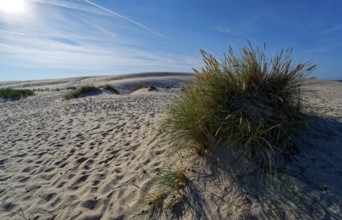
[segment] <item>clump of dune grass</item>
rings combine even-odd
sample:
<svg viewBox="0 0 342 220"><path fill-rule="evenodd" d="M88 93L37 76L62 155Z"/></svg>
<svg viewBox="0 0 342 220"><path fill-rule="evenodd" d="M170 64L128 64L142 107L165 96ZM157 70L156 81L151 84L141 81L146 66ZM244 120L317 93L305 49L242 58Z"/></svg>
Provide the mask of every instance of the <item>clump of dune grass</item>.
<svg viewBox="0 0 342 220"><path fill-rule="evenodd" d="M166 192L166 196L163 203L163 207L167 209L171 209L186 198L185 197L184 189L186 186L187 180L188 180L183 169L177 168L179 169L171 169L163 170L160 174L160 175L157 179L157 188L162 192Z"/></svg>
<svg viewBox="0 0 342 220"><path fill-rule="evenodd" d="M65 90L73 90L78 89L74 86L68 86L70 87L66 87Z"/></svg>
<svg viewBox="0 0 342 220"><path fill-rule="evenodd" d="M51 90L48 88L36 88L38 89L34 89L31 91L36 92L47 92Z"/></svg>
<svg viewBox="0 0 342 220"><path fill-rule="evenodd" d="M114 94L120 94L120 93L115 87L108 84L100 86L100 88L104 89L113 93Z"/></svg>
<svg viewBox="0 0 342 220"><path fill-rule="evenodd" d="M8 99L16 99L16 100L21 98L25 98L29 96L33 96L34 95L34 91L27 89L20 89L4 88L5 89L0 89L0 97Z"/></svg>
<svg viewBox="0 0 342 220"><path fill-rule="evenodd" d="M130 89L129 93L132 93L138 90L143 88L147 88L149 92L150 91L154 91L158 89L155 87L155 86L147 84L139 84L135 85L132 89Z"/></svg>
<svg viewBox="0 0 342 220"><path fill-rule="evenodd" d="M302 113L303 107L301 87L308 73L312 72L317 67L306 62L294 64L291 54L293 49L280 50L274 57L267 57L266 47L253 47L249 41L247 46L243 47L238 54L234 53L233 49L229 47L229 52L221 62L211 55L201 50L202 57L205 64L200 70L195 70L195 79L193 83L183 88L182 95L173 105L162 125L171 135L172 146L176 149L187 148L195 149L199 153L208 152L213 155L220 148L232 149L238 157L240 162L251 160L266 170L272 171L278 155L289 156L296 150L296 140L305 128L307 117Z"/></svg>
<svg viewBox="0 0 342 220"><path fill-rule="evenodd" d="M95 92L99 91L97 90L99 89L92 85L87 85L83 86L71 91L64 95L64 98L68 100L70 99L83 97L90 93Z"/></svg>
<svg viewBox="0 0 342 220"><path fill-rule="evenodd" d="M165 170L163 171L158 179L157 184L160 188L164 188L174 190L178 190L184 187L185 184L187 179L183 170L178 169L176 170Z"/></svg>
<svg viewBox="0 0 342 220"><path fill-rule="evenodd" d="M187 180L188 180L184 172L184 170L180 169L173 170L169 169L167 170L163 170L156 179L156 185L155 189L151 192L144 192L144 196L141 198L140 203L147 205L155 211L159 211L164 208L171 209L179 203L185 199L185 194L183 190L185 188ZM143 190L140 186L134 185L141 190Z"/></svg>
<svg viewBox="0 0 342 220"><path fill-rule="evenodd" d="M165 200L167 196L167 192L165 190L161 190L156 192L148 192L144 191L141 187L135 184L133 185L144 192L144 196L141 198L139 202L142 204L147 205L153 208L157 208L158 209L163 207L164 201Z"/></svg>

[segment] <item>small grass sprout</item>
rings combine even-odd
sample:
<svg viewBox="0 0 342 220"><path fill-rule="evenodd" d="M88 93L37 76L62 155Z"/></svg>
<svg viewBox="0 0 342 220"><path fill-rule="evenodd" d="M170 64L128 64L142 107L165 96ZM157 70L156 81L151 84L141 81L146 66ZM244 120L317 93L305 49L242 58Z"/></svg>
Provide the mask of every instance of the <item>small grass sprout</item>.
<svg viewBox="0 0 342 220"><path fill-rule="evenodd" d="M162 171L161 175L158 179L157 184L159 187L174 190L178 190L184 187L187 180L187 178L183 170L177 169L179 170L168 170Z"/></svg>
<svg viewBox="0 0 342 220"><path fill-rule="evenodd" d="M170 210L185 199L186 197L187 196L183 193L181 193L177 195L165 204L165 207Z"/></svg>
<svg viewBox="0 0 342 220"><path fill-rule="evenodd" d="M186 185L187 178L185 175L184 170L178 169L176 170L167 170L161 171L161 175L156 178L156 186L152 192L146 192L140 187L134 184L134 186L138 188L144 192L144 196L141 198L140 202L149 206L155 211L159 211L163 208L171 209L185 199L185 194L183 190Z"/></svg>
<svg viewBox="0 0 342 220"><path fill-rule="evenodd" d="M133 184L135 187L143 191L144 193L144 195L142 199L141 200L142 203L154 208L159 207L164 205L164 201L166 198L168 194L167 191L163 190L155 192L148 192L144 191L141 187L135 184Z"/></svg>

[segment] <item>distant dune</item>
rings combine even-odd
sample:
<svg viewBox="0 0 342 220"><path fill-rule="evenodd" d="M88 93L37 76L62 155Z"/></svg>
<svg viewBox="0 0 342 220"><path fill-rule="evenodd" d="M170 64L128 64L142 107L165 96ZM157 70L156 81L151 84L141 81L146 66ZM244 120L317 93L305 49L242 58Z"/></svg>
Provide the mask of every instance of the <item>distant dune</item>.
<svg viewBox="0 0 342 220"><path fill-rule="evenodd" d="M148 81L157 80L156 83L160 82L165 84L169 83L170 84L175 83L178 81L184 81L184 79L193 77L193 73L187 73L165 72L148 72L144 73L139 73L125 74L109 76L96 76L82 77L78 77L59 79L39 80L17 81L0 82L0 88L12 87L13 88L43 88L41 87L50 88L61 88L71 86L76 86L88 84L94 84L113 83L117 85L124 84L126 85L130 82L134 83L135 82Z"/></svg>

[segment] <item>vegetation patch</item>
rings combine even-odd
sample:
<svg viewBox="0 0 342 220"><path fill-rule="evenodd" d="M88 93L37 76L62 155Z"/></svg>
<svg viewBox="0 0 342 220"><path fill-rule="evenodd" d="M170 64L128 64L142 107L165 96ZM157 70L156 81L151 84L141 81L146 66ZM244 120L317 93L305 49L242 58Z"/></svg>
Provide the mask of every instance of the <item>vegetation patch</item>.
<svg viewBox="0 0 342 220"><path fill-rule="evenodd" d="M157 183L160 188L172 189L173 190L178 190L184 187L187 179L183 170L177 169L179 170L168 170L162 171L161 175L158 179Z"/></svg>
<svg viewBox="0 0 342 220"><path fill-rule="evenodd" d="M132 93L140 89L147 88L149 92L150 91L156 91L157 89L155 86L147 84L137 84L139 85L135 85L129 92L130 93Z"/></svg>
<svg viewBox="0 0 342 220"><path fill-rule="evenodd" d="M296 140L305 129L307 118L301 111L304 107L302 99L302 86L307 75L317 67L308 63L302 63L294 64L291 57L292 49L286 49L276 53L274 57L267 57L266 46L261 47L253 47L249 41L247 46L242 48L239 54L234 53L233 49L229 47L229 52L221 62L203 50L201 52L205 66L199 70L195 70L195 79L193 83L183 88L181 97L174 103L161 126L169 132L174 149L190 148L202 153L215 154L219 148L231 149L238 158L242 165L245 160L253 161L265 170L270 171L277 163L277 155L288 158L296 149Z"/></svg>
<svg viewBox="0 0 342 220"><path fill-rule="evenodd" d="M68 87L66 87L65 90L73 90L78 89L76 87L72 86Z"/></svg>
<svg viewBox="0 0 342 220"><path fill-rule="evenodd" d="M120 92L113 86L107 84L107 85L100 86L100 88L104 89L105 90L109 91L114 94L120 94Z"/></svg>
<svg viewBox="0 0 342 220"><path fill-rule="evenodd" d="M86 85L71 91L64 95L64 98L68 100L70 99L83 97L91 93L98 92L99 90L99 89L92 85Z"/></svg>
<svg viewBox="0 0 342 220"><path fill-rule="evenodd" d="M6 88L4 89L0 89L0 96L1 98L12 99L16 99L16 100L21 98L25 98L29 96L33 96L34 95L34 91L27 89L16 89Z"/></svg>
<svg viewBox="0 0 342 220"><path fill-rule="evenodd" d="M36 88L38 89L33 89L34 92L47 92L51 90L48 88Z"/></svg>
<svg viewBox="0 0 342 220"><path fill-rule="evenodd" d="M156 188L151 192L145 192L145 196L141 199L141 203L146 204L154 210L160 210L164 208L171 209L179 203L185 199L185 194L184 189L186 186L187 178L185 175L184 170L178 169L176 170L166 170L162 171L156 179ZM139 186L135 185L138 189L143 190Z"/></svg>

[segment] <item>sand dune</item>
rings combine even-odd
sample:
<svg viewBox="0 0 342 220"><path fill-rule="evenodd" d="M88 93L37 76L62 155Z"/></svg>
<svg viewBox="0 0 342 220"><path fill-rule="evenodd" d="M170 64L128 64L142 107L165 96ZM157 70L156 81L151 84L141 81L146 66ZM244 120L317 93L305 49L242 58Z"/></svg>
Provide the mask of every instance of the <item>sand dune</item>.
<svg viewBox="0 0 342 220"><path fill-rule="evenodd" d="M229 162L229 154L222 151L214 169L204 160L189 152L185 152L178 158L168 156L169 143L167 135L158 129L158 123L179 92L179 88L191 79L192 74L148 74L131 77L115 77L109 76L40 81L2 83L0 87L13 86L19 88L63 88L85 84L103 85L108 83L116 86L123 91L127 90L137 83L148 83L158 87L157 91L150 92L145 89L132 94L118 95L107 93L64 101L62 97L67 91L52 91L38 92L36 96L16 101L0 101L0 219L23 219L22 214L28 219L342 219L342 97L342 83L317 80L312 82L310 88L318 91L306 97L312 106L312 119L313 129L301 140L301 150L292 161L284 165L284 172L279 171L279 178L265 185L258 180L261 175L256 169L242 175L235 171ZM160 170L173 165L185 167L185 172L188 180L185 199L171 210L162 210L159 214L139 203L139 199L153 188L154 178Z"/></svg>

